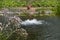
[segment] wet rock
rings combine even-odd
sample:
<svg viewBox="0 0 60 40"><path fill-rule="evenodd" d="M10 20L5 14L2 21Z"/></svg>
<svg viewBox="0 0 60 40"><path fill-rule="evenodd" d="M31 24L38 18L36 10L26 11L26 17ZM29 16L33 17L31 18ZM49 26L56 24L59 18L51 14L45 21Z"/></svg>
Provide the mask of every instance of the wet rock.
<svg viewBox="0 0 60 40"><path fill-rule="evenodd" d="M9 40L27 40L28 33L27 33L25 29L21 28L21 29L14 30L16 31L11 34L13 35L11 35L6 39Z"/></svg>
<svg viewBox="0 0 60 40"><path fill-rule="evenodd" d="M2 23L0 23L0 31L2 31L3 30Z"/></svg>

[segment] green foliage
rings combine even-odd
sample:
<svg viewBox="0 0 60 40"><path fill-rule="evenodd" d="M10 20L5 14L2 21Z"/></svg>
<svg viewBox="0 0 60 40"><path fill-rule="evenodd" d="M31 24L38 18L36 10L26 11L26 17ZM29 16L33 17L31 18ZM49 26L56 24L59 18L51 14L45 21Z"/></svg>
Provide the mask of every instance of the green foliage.
<svg viewBox="0 0 60 40"><path fill-rule="evenodd" d="M2 1L0 1L0 8L2 8Z"/></svg>
<svg viewBox="0 0 60 40"><path fill-rule="evenodd" d="M17 7L21 6L21 7L26 5L26 2L24 1L20 2L12 0L4 0L2 3L3 7Z"/></svg>
<svg viewBox="0 0 60 40"><path fill-rule="evenodd" d="M4 0L2 1L0 0L0 7L22 7L27 6L27 5L30 1L27 2L27 0L16 0L18 1L14 0ZM56 6L57 4L57 0L36 0L32 2L29 4L33 4L31 5L37 7L44 6Z"/></svg>
<svg viewBox="0 0 60 40"><path fill-rule="evenodd" d="M36 1L31 4L34 6L57 6L57 0L43 0L45 1L41 0L43 1Z"/></svg>
<svg viewBox="0 0 60 40"><path fill-rule="evenodd" d="M56 15L60 16L60 1L58 1L57 10L57 11Z"/></svg>
<svg viewBox="0 0 60 40"><path fill-rule="evenodd" d="M6 40L6 36L2 33L0 33L0 40Z"/></svg>

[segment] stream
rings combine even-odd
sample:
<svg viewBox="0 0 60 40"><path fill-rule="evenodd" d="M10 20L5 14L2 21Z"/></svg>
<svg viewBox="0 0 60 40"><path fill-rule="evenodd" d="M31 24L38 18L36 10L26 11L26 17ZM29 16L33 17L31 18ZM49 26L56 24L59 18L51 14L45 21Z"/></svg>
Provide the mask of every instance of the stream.
<svg viewBox="0 0 60 40"><path fill-rule="evenodd" d="M45 17L47 18L42 18L36 19L38 18L34 19L35 18L31 19L24 19L24 21L22 23L22 28L26 29L29 35L27 40L60 40L60 18L58 17Z"/></svg>

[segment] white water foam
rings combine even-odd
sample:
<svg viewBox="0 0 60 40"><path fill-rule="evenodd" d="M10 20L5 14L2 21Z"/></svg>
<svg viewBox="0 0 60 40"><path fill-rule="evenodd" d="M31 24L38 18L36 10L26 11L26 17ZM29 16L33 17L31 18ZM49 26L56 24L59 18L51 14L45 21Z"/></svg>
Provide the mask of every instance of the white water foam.
<svg viewBox="0 0 60 40"><path fill-rule="evenodd" d="M30 20L28 19L24 21L23 20L21 24L24 25L39 25L44 23L44 20L40 20L34 19Z"/></svg>

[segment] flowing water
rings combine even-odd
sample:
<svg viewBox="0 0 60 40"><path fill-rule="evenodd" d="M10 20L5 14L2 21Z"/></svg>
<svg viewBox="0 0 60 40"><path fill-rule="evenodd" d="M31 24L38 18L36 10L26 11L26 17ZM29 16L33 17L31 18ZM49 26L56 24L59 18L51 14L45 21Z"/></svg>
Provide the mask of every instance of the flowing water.
<svg viewBox="0 0 60 40"><path fill-rule="evenodd" d="M8 25L9 24L9 21L8 20L12 20L10 22L14 21L13 19L17 20L17 22L14 23L18 26L16 28L19 28L19 27L26 29L27 33L28 33L28 37L27 37L27 40L60 40L60 18L59 17L51 17L51 16L50 17L38 17L38 18L33 18L33 19L24 19L23 17L21 17L21 22L20 22L20 18L19 17L13 16L13 17L12 16L11 17L9 16L7 19L6 17L0 17L1 20L0 21L2 23L2 25L7 24ZM7 29L11 29L7 27ZM21 25L20 27L19 25ZM8 31L7 33L9 33ZM18 20L17 19L18 19ZM21 23L21 24L20 23ZM5 28L4 29L5 29ZM14 28L13 28L14 29ZM11 30L12 30L12 29ZM8 35L9 35L9 34Z"/></svg>
<svg viewBox="0 0 60 40"><path fill-rule="evenodd" d="M35 18L31 19L24 19L24 21L22 23L22 27L26 29L29 35L28 36L28 40L60 40L60 18L56 17L44 17L46 18L42 18L36 19L38 18L34 19Z"/></svg>
<svg viewBox="0 0 60 40"><path fill-rule="evenodd" d="M47 17L37 17L37 18L32 18L32 19L30 19L26 17L24 19L23 17L20 17L20 18L18 16L16 16L14 14L13 15L10 15L10 14L4 14L5 16L2 17L2 16L0 17L0 26L3 26L3 27L0 27L1 30L4 29L3 34L5 32L5 33L8 37L11 32L13 31L13 28L15 30L16 28L24 28L25 31L27 31L28 34L27 40L60 40L60 18L55 16L55 17L52 17L52 16L47 16ZM7 28L8 32L6 31ZM21 19L20 19L21 18ZM13 25L12 24L13 24ZM9 26L9 27L8 27ZM9 29L10 29L10 30ZM26 29L26 30L25 29ZM5 31L6 31L6 32ZM8 35L7 34L8 34Z"/></svg>

